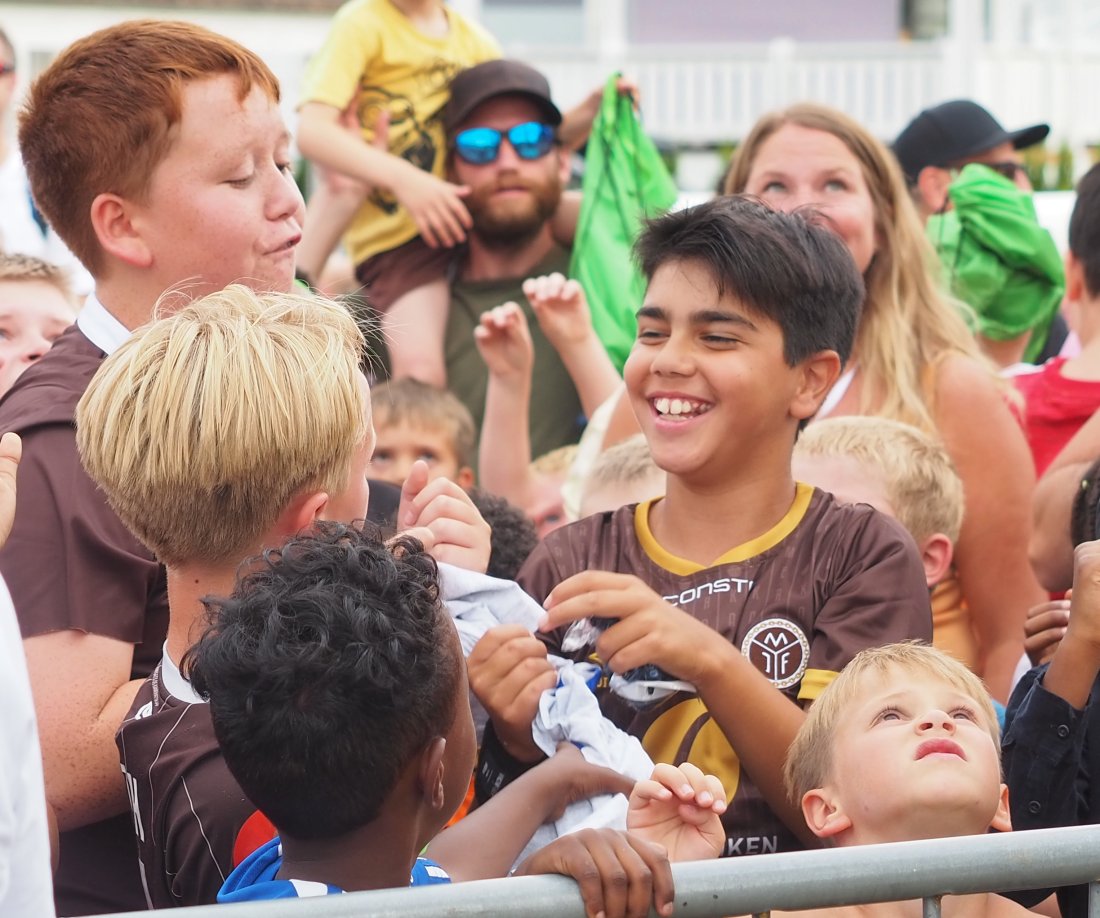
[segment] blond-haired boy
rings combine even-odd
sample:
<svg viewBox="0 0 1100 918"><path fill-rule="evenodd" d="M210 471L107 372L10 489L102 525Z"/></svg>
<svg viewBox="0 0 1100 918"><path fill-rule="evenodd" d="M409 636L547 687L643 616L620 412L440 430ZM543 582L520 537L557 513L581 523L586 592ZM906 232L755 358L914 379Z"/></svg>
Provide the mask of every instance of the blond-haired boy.
<svg viewBox="0 0 1100 918"><path fill-rule="evenodd" d="M791 468L795 478L830 492L843 502L867 504L899 521L911 535L921 554L927 585L932 592L933 644L973 668L979 663L978 647L952 566L954 545L961 527L964 505L962 483L948 454L940 442L915 427L896 420L866 416L847 416L823 419L810 425L796 441Z"/></svg>
<svg viewBox="0 0 1100 918"><path fill-rule="evenodd" d="M469 489L474 483L472 464L476 437L475 424L469 411L454 394L416 379L407 377L382 383L372 387L372 397L376 443L370 469L371 477L403 486L415 461L420 460L427 462L431 478L444 477L456 482L462 489Z"/></svg>
<svg viewBox="0 0 1100 918"><path fill-rule="evenodd" d="M600 512L611 511L630 503L637 503L664 493L667 475L654 462L644 435L639 433L604 450L594 462L584 482L579 514L579 519Z"/></svg>
<svg viewBox="0 0 1100 918"><path fill-rule="evenodd" d="M959 662L932 647L905 641L862 651L818 698L790 747L783 775L792 801L800 804L810 830L829 845L844 846L980 834L992 829L1010 831L1007 787L1001 782L998 722L988 693L981 681ZM943 900L944 916L1007 916L1027 913L1021 906L988 892ZM819 910L831 916L854 914L876 918L920 915L921 902L910 901Z"/></svg>
<svg viewBox="0 0 1100 918"><path fill-rule="evenodd" d="M367 471L374 444L367 382L360 370L363 340L355 320L343 306L315 297L289 293L261 295L235 284L140 329L103 362L76 408L77 442L83 464L121 520L165 565L171 609L163 655L151 676L142 683L117 736L136 831L146 899L151 908L211 903L235 861L271 837L270 826L230 778L220 757L207 708L180 673L180 663L197 634L206 596L230 594L241 562L324 520L346 523L364 517L368 498ZM487 528L463 493L450 481L425 482L423 473L418 491L407 485L405 511L426 524L412 531L440 559L482 568L488 554ZM477 557L474 562L459 548L460 532L474 537L464 544ZM437 525L448 525L448 534L435 540Z"/></svg>

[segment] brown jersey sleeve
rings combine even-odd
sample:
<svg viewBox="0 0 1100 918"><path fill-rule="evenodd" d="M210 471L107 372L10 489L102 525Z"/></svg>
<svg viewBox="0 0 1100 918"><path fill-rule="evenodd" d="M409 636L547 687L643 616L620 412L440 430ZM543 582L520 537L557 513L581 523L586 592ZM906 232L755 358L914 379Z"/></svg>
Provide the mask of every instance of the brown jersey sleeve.
<svg viewBox="0 0 1100 918"><path fill-rule="evenodd" d="M145 615L148 604L163 601L161 569L149 552L131 535L83 469L76 448L74 431L70 425L51 424L33 428L23 434L23 456L19 471L19 496L12 533L0 553L0 570L11 591L24 637L60 630L74 629L137 644L145 637Z"/></svg>
<svg viewBox="0 0 1100 918"><path fill-rule="evenodd" d="M930 596L919 553L908 532L895 520L866 506L836 508L842 512L832 515L832 523L838 527L834 535L846 548L837 558L838 569L831 575L832 585L814 621L809 666L802 681L799 698L812 701L860 650L897 641L915 639L931 642L932 628Z"/></svg>

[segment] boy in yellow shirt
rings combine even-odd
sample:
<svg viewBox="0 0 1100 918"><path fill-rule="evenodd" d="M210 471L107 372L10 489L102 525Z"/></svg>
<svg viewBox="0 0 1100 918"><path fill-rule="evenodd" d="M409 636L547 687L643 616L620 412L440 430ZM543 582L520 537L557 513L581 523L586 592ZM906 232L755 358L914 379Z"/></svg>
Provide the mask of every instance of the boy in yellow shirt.
<svg viewBox="0 0 1100 918"><path fill-rule="evenodd" d="M437 384L442 382L442 339L447 307L447 289L444 274L449 248L463 241L471 220L462 199L466 190L442 179L445 143L441 115L453 76L465 68L500 56L500 47L487 32L438 0L351 0L338 10L326 42L312 62L303 93L298 141L303 154L327 168L362 181L368 189L346 233L346 243L358 277L375 308L386 316L387 329L417 328L417 336L389 335L394 375L412 375ZM345 129L340 117L350 106L363 130L361 140ZM376 129L388 129L386 150L372 145Z"/></svg>

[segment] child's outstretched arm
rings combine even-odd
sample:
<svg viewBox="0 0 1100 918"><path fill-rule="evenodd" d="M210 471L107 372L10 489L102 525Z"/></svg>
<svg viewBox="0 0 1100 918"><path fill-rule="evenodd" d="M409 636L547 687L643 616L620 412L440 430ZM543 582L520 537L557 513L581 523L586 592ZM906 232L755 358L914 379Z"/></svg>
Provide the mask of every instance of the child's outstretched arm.
<svg viewBox="0 0 1100 918"><path fill-rule="evenodd" d="M626 829L635 836L664 847L668 852L669 860L675 862L707 859L719 856L724 845L726 834L720 819L726 808L725 792L717 776L705 774L690 762L677 766L658 763L649 779L637 782L630 795Z"/></svg>
<svg viewBox="0 0 1100 918"><path fill-rule="evenodd" d="M326 263L369 191L369 186L317 163L315 170L319 183L308 199L303 235L296 254L297 266L315 285L319 282ZM382 111L375 125L372 146L384 151L388 148L389 121L388 112ZM354 106L350 106L340 115L340 125L357 143L361 130Z"/></svg>
<svg viewBox="0 0 1100 918"><path fill-rule="evenodd" d="M529 410L534 356L528 325L522 310L515 302L509 302L483 313L479 325L474 331L477 347L489 371L484 414L479 447L479 483L485 490L503 497L522 508L530 507L534 484L530 464Z"/></svg>
<svg viewBox="0 0 1100 918"><path fill-rule="evenodd" d="M534 311L542 331L558 353L577 390L585 416L590 417L617 389L621 380L594 329L587 300L580 283L556 272L550 275L530 278L523 283L523 291Z"/></svg>
<svg viewBox="0 0 1100 918"><path fill-rule="evenodd" d="M603 794L629 794L635 782L615 771L590 764L575 746L563 742L552 757L522 775L460 821L441 832L428 846L426 854L445 868L454 880L462 881L505 876L540 825L558 818L569 804Z"/></svg>
<svg viewBox="0 0 1100 918"><path fill-rule="evenodd" d="M297 141L301 152L309 159L373 187L379 187L391 193L413 218L424 241L431 247L450 247L464 241L472 221L463 199L469 192L468 187L452 184L421 170L408 161L350 135L341 124L342 113L339 109L321 102L307 102L301 109Z"/></svg>

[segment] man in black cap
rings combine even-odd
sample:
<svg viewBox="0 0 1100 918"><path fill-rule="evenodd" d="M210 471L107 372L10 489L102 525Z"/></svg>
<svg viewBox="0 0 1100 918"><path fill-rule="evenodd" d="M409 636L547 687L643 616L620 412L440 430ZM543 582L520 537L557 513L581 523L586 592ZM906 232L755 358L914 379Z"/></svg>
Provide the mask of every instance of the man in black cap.
<svg viewBox="0 0 1100 918"><path fill-rule="evenodd" d="M977 317L977 338L986 354L1003 368L1023 361L1037 363L1056 353L1065 337L1066 327L1058 312L1064 286L1061 258L1048 233L1038 224L1031 195L1032 188L1019 151L1042 142L1050 132L1049 124L1037 124L1009 132L986 109L969 99L947 101L919 113L898 136L892 145L932 243L940 256L953 293L972 307Z"/></svg>
<svg viewBox="0 0 1100 918"><path fill-rule="evenodd" d="M484 415L488 372L475 344L474 333L482 313L511 300L517 302L526 313L534 347L534 364L530 432L533 456L577 440L582 407L573 382L558 354L542 331L521 287L526 278L568 271L570 253L559 242L569 234L553 228L569 172L569 148L586 137L592 117L563 116L551 98L549 85L543 74L516 60L493 60L472 67L455 76L443 115L447 144L448 179L470 189L464 201L472 219L466 246L453 265L450 308L445 341L445 358L448 386L470 410L479 429ZM566 212L571 212L575 223L576 201L566 201L557 220L569 222Z"/></svg>
<svg viewBox="0 0 1100 918"><path fill-rule="evenodd" d="M893 149L924 217L942 211L947 200L947 189L952 179L951 173L969 163L982 163L1012 181L1022 190L1030 192L1032 188L1019 151L1040 143L1049 135L1050 127L1046 124L1038 124L1008 132L984 107L970 100L960 99L945 102L924 110L905 127L893 144Z"/></svg>

